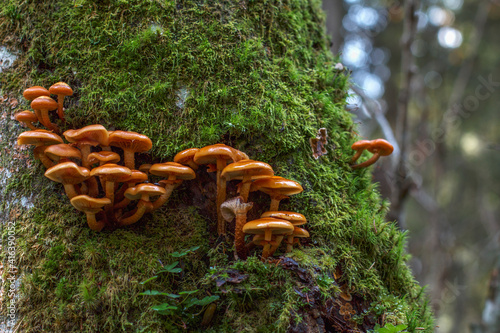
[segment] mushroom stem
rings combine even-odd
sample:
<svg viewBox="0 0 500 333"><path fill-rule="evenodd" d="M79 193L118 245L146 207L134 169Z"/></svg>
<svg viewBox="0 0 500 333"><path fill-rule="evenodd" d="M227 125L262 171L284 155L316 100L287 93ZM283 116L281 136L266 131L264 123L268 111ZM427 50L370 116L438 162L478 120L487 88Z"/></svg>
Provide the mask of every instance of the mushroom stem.
<svg viewBox="0 0 500 333"><path fill-rule="evenodd" d="M247 260L247 249L245 246L245 234L243 231L243 227L246 223L247 219L247 210L242 212L236 212L235 217L236 218L235 225L235 249L238 256L241 260Z"/></svg>
<svg viewBox="0 0 500 333"><path fill-rule="evenodd" d="M41 120L40 118L39 120L43 125L49 129L55 131L53 132L59 133L59 129L57 125L53 124L50 120L49 115L49 110L43 109L40 111ZM36 109L35 112L36 114Z"/></svg>
<svg viewBox="0 0 500 333"><path fill-rule="evenodd" d="M89 162L88 157L90 153L90 145L86 144L83 144L79 146L79 147L82 154L82 166L88 169L91 169L90 163Z"/></svg>
<svg viewBox="0 0 500 333"><path fill-rule="evenodd" d="M293 250L294 238L293 233L292 235L288 235L287 238L286 245L287 243L286 252L287 253L288 253L292 251Z"/></svg>
<svg viewBox="0 0 500 333"><path fill-rule="evenodd" d="M227 160L218 158L217 161L217 203L216 201L217 209L217 229L218 235L226 235L226 225L221 213L221 204L225 201L226 195L226 180L221 177L222 170L224 169L227 164Z"/></svg>
<svg viewBox="0 0 500 333"><path fill-rule="evenodd" d="M39 159L43 165L47 168L49 168L53 166L54 164L44 153L44 152L47 147L47 146L40 145L36 147L33 152L36 159Z"/></svg>
<svg viewBox="0 0 500 333"><path fill-rule="evenodd" d="M124 163L126 167L132 170L135 169L135 164L134 153L132 150L124 149Z"/></svg>
<svg viewBox="0 0 500 333"><path fill-rule="evenodd" d="M359 150L358 149L353 157L352 156L351 163L355 163L360 156L361 156L364 150L362 149Z"/></svg>
<svg viewBox="0 0 500 333"><path fill-rule="evenodd" d="M106 213L110 212L111 211L114 204L114 182L108 181L105 182L105 187L106 199L107 197L110 201L110 204L106 205L105 207Z"/></svg>
<svg viewBox="0 0 500 333"><path fill-rule="evenodd" d="M138 204L137 208L134 214L126 218L118 220L118 225L120 226L124 226L132 224L138 221L147 211L147 203L150 201L146 201L141 199Z"/></svg>
<svg viewBox="0 0 500 333"><path fill-rule="evenodd" d="M272 235L272 230L268 228L268 229L265 230L265 240L263 248L262 259L265 259L269 257L271 253L270 254Z"/></svg>
<svg viewBox="0 0 500 333"><path fill-rule="evenodd" d="M57 95L58 107L58 114L59 118L63 121L65 121L64 117L63 108L63 104L65 95Z"/></svg>
<svg viewBox="0 0 500 333"><path fill-rule="evenodd" d="M105 226L105 222L103 221L97 221L96 218L95 213L86 213L87 220L88 226L89 226L91 230L97 231L101 231L104 227Z"/></svg>
<svg viewBox="0 0 500 333"><path fill-rule="evenodd" d="M153 204L153 206L152 210L155 210L159 208L166 203L171 195L171 194L176 187L177 184L173 183L167 183L165 187L166 193L161 195Z"/></svg>
<svg viewBox="0 0 500 333"><path fill-rule="evenodd" d="M380 156L378 152L377 152L373 154L373 155L370 159L364 162L359 164L351 165L352 170L353 169L357 169L360 168L367 167L373 164L378 160Z"/></svg>
<svg viewBox="0 0 500 333"><path fill-rule="evenodd" d="M74 185L72 184L65 184L63 183L64 188L67 196L68 196L69 199L71 199L76 196L79 195Z"/></svg>
<svg viewBox="0 0 500 333"><path fill-rule="evenodd" d="M275 240L275 244L272 244L271 248L270 246L270 252L269 254L270 256L274 254L279 247L282 242L284 235L277 235Z"/></svg>
<svg viewBox="0 0 500 333"><path fill-rule="evenodd" d="M251 176L249 175L244 175L241 184L240 193L239 193L242 198L244 202L247 202L250 190L251 184Z"/></svg>

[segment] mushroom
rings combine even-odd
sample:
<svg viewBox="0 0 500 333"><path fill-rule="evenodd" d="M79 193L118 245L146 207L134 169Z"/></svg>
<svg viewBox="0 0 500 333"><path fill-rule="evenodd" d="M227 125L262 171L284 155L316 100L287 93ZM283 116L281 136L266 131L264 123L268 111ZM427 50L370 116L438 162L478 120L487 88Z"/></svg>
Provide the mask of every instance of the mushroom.
<svg viewBox="0 0 500 333"><path fill-rule="evenodd" d="M69 158L73 158L81 161L82 156L81 152L77 149L73 147L68 144L57 144L49 146L45 149L44 154L50 159L57 164L57 163L69 161Z"/></svg>
<svg viewBox="0 0 500 333"><path fill-rule="evenodd" d="M125 191L125 197L131 200L141 199L140 200L136 208L130 216L125 216L121 217L118 221L118 226L123 226L132 224L136 222L147 212L152 210L152 205L150 201L150 197L153 196L164 195L167 191L162 187L147 183L148 184L140 184L135 187L130 188Z"/></svg>
<svg viewBox="0 0 500 333"><path fill-rule="evenodd" d="M295 227L306 224L307 222L305 216L299 213L287 211L269 211L261 214L261 218L268 217L286 220L290 222ZM295 234L295 228L293 233L287 236L287 248L286 252L291 252L293 245ZM284 236L277 236L277 242L276 246L273 246L270 251L272 255L276 250L279 246ZM304 237L310 237L308 235ZM295 237L300 237L299 235Z"/></svg>
<svg viewBox="0 0 500 333"><path fill-rule="evenodd" d="M59 132L59 128L54 124L50 120L49 115L49 111L56 110L58 107L58 103L51 98L46 96L41 96L36 98L31 102L31 106L35 112L39 121L47 128L52 130L55 132Z"/></svg>
<svg viewBox="0 0 500 333"><path fill-rule="evenodd" d="M15 119L23 124L32 130L37 130L38 128L33 125L33 123L38 122L38 117L32 112L27 110L25 111L19 112L14 115Z"/></svg>
<svg viewBox="0 0 500 333"><path fill-rule="evenodd" d="M252 180L264 178L268 178L274 175L274 172L272 168L269 164L260 161L248 160L241 160L225 167L222 172L221 176L227 181L234 179L241 179L241 187L239 193L243 200L247 202L251 184Z"/></svg>
<svg viewBox="0 0 500 333"><path fill-rule="evenodd" d="M277 211L279 208L279 204L282 199L290 198L288 196L300 193L304 190L298 182L281 177L277 176L256 180L251 184L250 191L251 192L259 190L271 196L271 200L270 211Z"/></svg>
<svg viewBox="0 0 500 333"><path fill-rule="evenodd" d="M115 219L112 213L112 209L114 202L115 182L119 179L131 174L131 170L126 167L115 164L109 163L95 168L90 172L90 176L101 176L105 184L105 190L106 196L111 202L105 206L106 213L108 218Z"/></svg>
<svg viewBox="0 0 500 333"><path fill-rule="evenodd" d="M173 161L180 164L187 165L193 169L193 170L197 170L199 165L195 163L193 159L194 159L195 154L200 150L197 148L189 148L178 153L174 156L174 160Z"/></svg>
<svg viewBox="0 0 500 333"><path fill-rule="evenodd" d="M109 134L109 146L115 146L121 148L124 152L124 163L127 168L131 169L135 169L135 165L134 154L137 152L146 152L152 148L152 142L147 136L134 132L116 130Z"/></svg>
<svg viewBox="0 0 500 333"><path fill-rule="evenodd" d="M215 144L213 145L207 146L200 149L196 152L193 160L197 165L206 164L216 164L217 176L216 174L217 184L217 199L216 203L217 209L217 218L218 216L217 226L218 236L226 234L224 221L220 211L221 204L225 201L226 195L226 182L221 177L222 170L226 167L227 163L231 160L233 161L238 158L235 154L234 149L224 144Z"/></svg>
<svg viewBox="0 0 500 333"><path fill-rule="evenodd" d="M34 130L21 133L18 137L17 144L20 145L35 145L36 147L33 152L36 159L38 159L42 162L45 167L49 168L53 166L52 161L44 155L44 151L47 147L47 145L58 144L63 143L63 139L58 135L52 132L45 130Z"/></svg>
<svg viewBox="0 0 500 333"><path fill-rule="evenodd" d="M294 227L291 223L285 220L278 219L272 218L260 218L260 219L251 221L245 224L243 228L243 232L247 234L264 234L264 247L262 257L264 259L269 257L270 253L271 243L273 234L278 235L282 235L287 234L293 232Z"/></svg>
<svg viewBox="0 0 500 333"><path fill-rule="evenodd" d="M351 162L351 163L355 163L359 157L360 157L364 150L370 147L371 143L371 141L369 140L361 140L356 142L350 147L354 150L356 150L356 154L352 157Z"/></svg>
<svg viewBox="0 0 500 333"><path fill-rule="evenodd" d="M64 121L63 103L64 99L65 96L69 96L73 95L73 91L71 87L67 84L64 82L58 82L54 84L49 88L49 92L52 94L57 95L58 101L58 115L60 119Z"/></svg>
<svg viewBox="0 0 500 333"><path fill-rule="evenodd" d="M91 148L89 147L98 145L107 146L108 144L108 131L101 125L96 124L92 125L86 126L80 129L72 130L68 130L63 133L64 137L71 143L75 143L76 146L81 150L82 154L82 166L90 169L90 164L88 158Z"/></svg>
<svg viewBox="0 0 500 333"><path fill-rule="evenodd" d="M50 97L50 93L46 88L39 86L33 86L24 90L23 95L27 100L31 101L37 98L37 97L44 96Z"/></svg>
<svg viewBox="0 0 500 333"><path fill-rule="evenodd" d="M105 225L105 221L97 221L95 215L102 210L101 208L109 203L109 199L105 198L93 198L89 196L85 195L79 195L71 198L71 203L76 209L85 213L86 215L88 225L92 230L97 231L101 231Z"/></svg>
<svg viewBox="0 0 500 333"><path fill-rule="evenodd" d="M167 202L173 190L184 180L190 180L196 178L195 172L190 168L174 162L168 162L164 163L158 163L151 166L150 170L149 170L151 174L163 177L167 177L167 179L159 182L165 185L166 192L159 197L153 204L153 210L157 209Z"/></svg>
<svg viewBox="0 0 500 333"><path fill-rule="evenodd" d="M235 237L234 241L236 253L241 260L246 260L247 256L245 245L245 235L243 231L243 227L247 221L247 212L253 207L253 203L245 203L241 197L236 197L226 201L221 205L221 213L224 219L228 222L232 221L233 218L236 218L235 227Z"/></svg>
<svg viewBox="0 0 500 333"><path fill-rule="evenodd" d="M153 164L142 164L139 168L138 170L145 173L148 177L149 175L149 171L152 165Z"/></svg>
<svg viewBox="0 0 500 333"><path fill-rule="evenodd" d="M120 161L120 157L117 153L110 151L101 151L99 152L93 152L88 155L88 164L91 165L99 163L99 166L109 163L117 163Z"/></svg>
<svg viewBox="0 0 500 333"><path fill-rule="evenodd" d="M296 227L294 227L294 229L291 235L288 235L286 253L290 253L293 249L293 245L299 241L297 238L306 238L310 237L310 235L308 231L302 228Z"/></svg>
<svg viewBox="0 0 500 333"><path fill-rule="evenodd" d="M120 201L114 205L114 209L121 209L126 207L130 202L130 200L124 196L125 191L129 188L136 186L137 183L143 182L148 180L148 176L143 172L136 170L131 170L131 175L118 179L118 182L124 183L120 189L115 196L115 201Z"/></svg>
<svg viewBox="0 0 500 333"><path fill-rule="evenodd" d="M106 146L108 145L108 131L102 125L96 124L83 127L84 128L73 130L66 130L63 134L68 141L75 144L81 151L82 155L82 166L90 169L90 164L87 157L90 155L91 147L99 145ZM93 176L89 181L88 187L90 196L95 197L98 193L98 187L96 179Z"/></svg>
<svg viewBox="0 0 500 333"><path fill-rule="evenodd" d="M368 160L362 163L350 166L354 169L367 167L373 164L378 160L380 156L387 156L392 153L394 149L392 145L387 141L383 139L377 139L371 141L371 145L366 149L374 155Z"/></svg>
<svg viewBox="0 0 500 333"><path fill-rule="evenodd" d="M71 199L79 194L74 185L81 183L85 180L89 178L91 172L86 168L78 166L75 162L66 162L60 163L46 170L45 176L53 181L58 182L63 184L66 193L69 199Z"/></svg>

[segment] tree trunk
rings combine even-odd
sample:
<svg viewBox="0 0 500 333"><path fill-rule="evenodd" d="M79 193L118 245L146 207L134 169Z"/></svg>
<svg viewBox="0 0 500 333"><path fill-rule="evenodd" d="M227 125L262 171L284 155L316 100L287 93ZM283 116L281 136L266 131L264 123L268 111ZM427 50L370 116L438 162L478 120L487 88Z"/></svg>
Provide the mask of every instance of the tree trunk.
<svg viewBox="0 0 500 333"><path fill-rule="evenodd" d="M2 1L0 18L0 41L19 59L0 76L4 100L1 119L2 215L15 224L14 252L1 252L5 276L11 272L16 284L4 280L4 295L2 312L14 303L12 326L23 332L176 331L204 328L216 331L285 331L302 332L365 331L379 324L405 324L411 332L417 327L432 332L432 316L406 264L405 236L383 220L386 211L372 185L369 172L350 169L351 145L356 139L351 117L344 109L347 87L347 74L334 68L337 59L330 53L320 2L313 0L262 0L220 1L207 0L149 1ZM73 209L61 186L43 177L44 167L32 159L30 148L15 145L16 136L25 130L11 118L14 112L29 108L29 102L22 97L23 90L34 85L47 87L62 80L74 88L74 95L65 99L65 122L54 120L62 131L98 123L110 130L129 130L150 136L154 147L148 154L136 154L136 166L170 160L180 150L222 142L247 153L250 158L271 164L276 174L300 182L305 191L281 202L281 209L300 212L307 217L310 236L285 257L281 248L270 262L261 262L259 247L251 252L248 261L234 260L232 240L235 225L229 225L227 239L217 238L215 176L201 166L194 180L184 181L174 192L167 205L126 228L94 232L86 226L84 214ZM308 140L323 126L329 131L328 154L314 160ZM247 221L258 218L269 205L269 196L253 191L248 200L255 202ZM228 183L228 199L237 195L237 181ZM9 224L3 224L3 247L9 246ZM11 108L15 99L20 107Z"/></svg>

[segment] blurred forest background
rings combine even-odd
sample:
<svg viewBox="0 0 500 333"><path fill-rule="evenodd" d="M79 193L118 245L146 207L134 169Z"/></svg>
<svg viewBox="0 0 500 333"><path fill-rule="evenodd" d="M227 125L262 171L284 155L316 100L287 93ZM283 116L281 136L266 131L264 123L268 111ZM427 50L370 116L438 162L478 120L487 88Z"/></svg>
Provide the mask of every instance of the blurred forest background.
<svg viewBox="0 0 500 333"><path fill-rule="evenodd" d="M392 203L387 220L396 220L402 229L408 231L412 270L420 284L426 286L436 313L436 332L500 332L499 262L500 256L500 121L499 117L500 95L500 1L446 0L395 1L369 0L323 0L323 6L327 15L328 31L332 38L332 52L341 54L342 65L351 72L352 92L348 107L357 119L359 134L364 139L385 138L396 146L393 157L375 165L374 178L383 196Z"/></svg>

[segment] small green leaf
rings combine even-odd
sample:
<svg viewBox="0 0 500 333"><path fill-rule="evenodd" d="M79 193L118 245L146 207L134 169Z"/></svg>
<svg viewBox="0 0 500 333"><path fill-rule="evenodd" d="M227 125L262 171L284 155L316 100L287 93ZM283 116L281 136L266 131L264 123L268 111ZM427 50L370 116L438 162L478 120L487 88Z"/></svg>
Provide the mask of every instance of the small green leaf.
<svg viewBox="0 0 500 333"><path fill-rule="evenodd" d="M173 268L179 264L179 262L177 261L174 262L168 265L163 267L164 268L156 273L162 273L166 272L171 273L178 273L182 271L182 269L180 268Z"/></svg>
<svg viewBox="0 0 500 333"><path fill-rule="evenodd" d="M150 307L154 310L157 311L173 310L177 310L179 308L176 306L172 306L171 304L167 303L162 303L162 304Z"/></svg>
<svg viewBox="0 0 500 333"><path fill-rule="evenodd" d="M190 295L195 293L199 291L197 290L194 290L190 291L182 291L178 293L181 295Z"/></svg>
<svg viewBox="0 0 500 333"><path fill-rule="evenodd" d="M145 283L149 282L158 278L158 276L154 276L142 282L139 283L142 285L146 284Z"/></svg>
<svg viewBox="0 0 500 333"><path fill-rule="evenodd" d="M212 295L214 296L207 296L197 302L198 305L203 306L207 305L219 299L219 296Z"/></svg>
<svg viewBox="0 0 500 333"><path fill-rule="evenodd" d="M157 296L155 295L167 296L171 298L178 298L182 296L176 294L166 293L154 290L148 290L139 294L140 295L146 295Z"/></svg>

